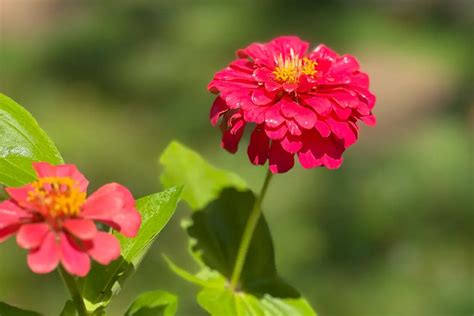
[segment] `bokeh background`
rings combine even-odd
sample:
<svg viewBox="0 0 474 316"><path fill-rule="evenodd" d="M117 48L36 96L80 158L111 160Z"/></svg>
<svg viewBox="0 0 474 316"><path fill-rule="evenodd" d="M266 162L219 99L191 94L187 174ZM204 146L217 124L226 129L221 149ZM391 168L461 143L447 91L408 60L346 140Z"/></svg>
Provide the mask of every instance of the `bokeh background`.
<svg viewBox="0 0 474 316"><path fill-rule="evenodd" d="M255 41L266 41L280 34L296 34L316 45L322 41L342 53L355 54L371 77L372 89L379 98L375 110L379 125L373 129L363 127L359 143L348 151L343 167L337 171L296 169L274 179L264 208L273 234L280 273L306 296L321 316L466 316L474 313L473 262L473 229L472 144L474 116L472 31L474 24L474 1L446 0L286 1L282 0L126 1L0 0L1 37L0 48L0 90L28 108L54 140L67 161L78 164L96 188L106 182L117 181L131 188L137 197L160 190L158 156L170 140L177 139L197 150L213 164L237 172L257 190L266 170L249 165L244 149L232 156L219 148L219 133L208 124L208 113L213 97L205 89L214 72L231 62L235 50ZM186 238L178 223L189 214L182 204L175 217L162 234L139 271L112 305L111 315L121 315L137 292L159 288L180 294L179 316L204 315L195 302L193 296L197 289L170 273L161 257L164 252L186 267L194 267L186 251ZM0 300L49 315L58 314L67 296L57 275L37 276L27 270L24 253L11 240L0 246Z"/></svg>

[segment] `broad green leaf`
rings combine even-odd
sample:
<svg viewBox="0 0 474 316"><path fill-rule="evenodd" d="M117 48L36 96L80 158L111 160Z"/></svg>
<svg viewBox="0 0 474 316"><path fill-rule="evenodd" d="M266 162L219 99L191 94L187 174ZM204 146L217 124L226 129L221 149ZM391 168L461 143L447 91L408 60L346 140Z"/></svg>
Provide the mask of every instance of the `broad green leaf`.
<svg viewBox="0 0 474 316"><path fill-rule="evenodd" d="M212 315L241 316L250 316L257 315L268 316L272 315L293 316L316 316L309 303L295 289L280 278L277 273L272 238L266 222L263 216L259 219L249 250L239 284L236 289L232 289L229 285L244 228L255 200L254 194L249 191L241 192L234 189L224 189L219 198L208 205L205 209L193 213L191 222L186 228L187 232L190 237L191 249L193 256L202 268L198 274L194 275L180 268L168 260L171 269L187 281L200 285L202 289L198 295L198 303Z"/></svg>
<svg viewBox="0 0 474 316"><path fill-rule="evenodd" d="M7 96L0 94L0 183L9 186L18 186L33 181L35 178L31 163L35 161L44 161L55 164L61 164L63 160L59 152L54 144L44 131L40 128L38 124L29 112Z"/></svg>
<svg viewBox="0 0 474 316"><path fill-rule="evenodd" d="M175 316L177 309L178 299L176 296L164 291L152 291L143 293L135 300L127 311L125 316Z"/></svg>
<svg viewBox="0 0 474 316"><path fill-rule="evenodd" d="M137 268L150 246L167 223L174 213L182 191L182 187L174 187L165 191L142 198L137 201L137 208L140 212L142 216L142 224L138 234L135 238L126 238L117 233L115 233L121 244L121 257L107 266L104 266L94 263L90 273L86 278L80 280L80 285L83 296L86 300L87 308L92 311L107 306L112 296L118 293L125 281Z"/></svg>
<svg viewBox="0 0 474 316"><path fill-rule="evenodd" d="M161 176L162 185L167 188L176 185L184 185L184 189L182 198L190 205L192 209L200 209L219 196L220 191L225 188L234 187L243 191L246 187L246 183L237 175L233 173L213 167L197 153L178 142L171 142L160 157L160 162L164 167L164 171Z"/></svg>
<svg viewBox="0 0 474 316"><path fill-rule="evenodd" d="M38 313L33 311L24 310L7 304L2 302L0 302L0 316L40 316L42 315Z"/></svg>

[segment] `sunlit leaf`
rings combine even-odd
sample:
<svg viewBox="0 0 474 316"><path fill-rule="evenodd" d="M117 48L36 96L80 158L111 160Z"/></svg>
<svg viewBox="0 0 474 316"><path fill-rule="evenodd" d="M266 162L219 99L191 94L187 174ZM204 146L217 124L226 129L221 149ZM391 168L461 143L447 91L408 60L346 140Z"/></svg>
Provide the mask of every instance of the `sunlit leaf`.
<svg viewBox="0 0 474 316"><path fill-rule="evenodd" d="M0 94L0 183L9 186L18 186L30 182L36 178L32 168L32 161L44 161L55 164L63 163L61 155L52 141L40 127L31 114L18 104L7 96Z"/></svg>
<svg viewBox="0 0 474 316"><path fill-rule="evenodd" d="M177 310L178 298L172 294L162 291L152 291L143 293L135 300L127 311L125 316L174 316Z"/></svg>
<svg viewBox="0 0 474 316"><path fill-rule="evenodd" d="M93 310L106 306L113 295L118 293L126 279L135 271L151 245L161 231L167 223L174 213L182 191L182 187L174 187L162 192L147 196L137 200L137 208L140 212L142 216L142 225L138 234L135 238L127 238L115 233L121 244L121 257L109 265L104 266L94 263L91 271L87 277L80 280L80 284L83 296L87 301L87 308Z"/></svg>
<svg viewBox="0 0 474 316"><path fill-rule="evenodd" d="M184 185L184 189L182 198L190 205L192 209L198 209L204 207L208 203L219 196L222 189L229 187L234 187L241 190L246 189L246 183L237 175L233 173L213 167L198 154L185 146L177 142L172 142L165 150L160 158L160 162L164 167L164 171L161 176L162 185L167 188L176 185Z"/></svg>

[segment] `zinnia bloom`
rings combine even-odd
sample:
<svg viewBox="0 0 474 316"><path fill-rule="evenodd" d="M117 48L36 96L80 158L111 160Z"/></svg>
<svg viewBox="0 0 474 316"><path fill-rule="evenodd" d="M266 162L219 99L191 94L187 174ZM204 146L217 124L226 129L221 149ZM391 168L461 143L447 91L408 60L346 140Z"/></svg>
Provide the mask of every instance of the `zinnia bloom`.
<svg viewBox="0 0 474 316"><path fill-rule="evenodd" d="M104 185L86 199L86 191L89 183L74 165L64 165L54 166L43 162L33 164L38 180L19 188L5 188L11 199L0 203L0 243L15 233L18 245L23 248L29 250L27 261L29 266L33 272L42 274L52 272L60 262L69 274L80 276L85 276L90 270L90 257L101 264L106 265L120 256L120 245L116 237L109 233L98 230L95 222L100 222L109 226L128 237L135 237L141 224L141 216L135 208L135 200L127 188L115 183Z"/></svg>
<svg viewBox="0 0 474 316"><path fill-rule="evenodd" d="M293 36L283 36L264 44L254 43L237 52L238 59L234 60L228 67L218 72L207 88L213 93L218 94L211 109L210 118L214 126L222 117L221 128L223 133L222 146L231 153L235 153L247 123L255 123L247 152L251 163L262 166L269 159L269 168L274 173L284 173L294 166L294 155L298 156L299 161L304 168L323 166L330 169L338 168L343 162L342 153L358 140L358 120L368 125L375 125L375 116L371 113L375 103L375 97L369 90L369 79L366 73L361 72L358 61L351 55L339 55L324 45L320 45L308 55L307 51L309 44Z"/></svg>

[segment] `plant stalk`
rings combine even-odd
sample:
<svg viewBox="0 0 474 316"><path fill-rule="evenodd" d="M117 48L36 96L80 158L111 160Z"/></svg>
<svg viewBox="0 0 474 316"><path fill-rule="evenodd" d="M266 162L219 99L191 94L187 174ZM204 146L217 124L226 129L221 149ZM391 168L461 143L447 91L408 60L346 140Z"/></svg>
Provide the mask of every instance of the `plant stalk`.
<svg viewBox="0 0 474 316"><path fill-rule="evenodd" d="M238 287L241 275L248 253L248 252L252 239L254 233L260 218L262 211L261 205L265 196L271 179L273 174L268 170L262 187L260 193L257 197L254 204L251 212L246 224L240 245L238 251L236 262L233 270L230 287L233 291Z"/></svg>
<svg viewBox="0 0 474 316"><path fill-rule="evenodd" d="M75 278L67 273L62 266L58 267L59 274L60 274L64 284L65 284L69 291L72 299L76 307L79 316L88 316L90 315L87 310L85 306L83 298L77 286L77 284Z"/></svg>

